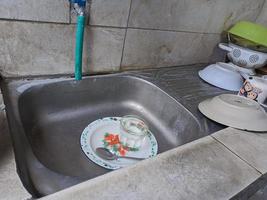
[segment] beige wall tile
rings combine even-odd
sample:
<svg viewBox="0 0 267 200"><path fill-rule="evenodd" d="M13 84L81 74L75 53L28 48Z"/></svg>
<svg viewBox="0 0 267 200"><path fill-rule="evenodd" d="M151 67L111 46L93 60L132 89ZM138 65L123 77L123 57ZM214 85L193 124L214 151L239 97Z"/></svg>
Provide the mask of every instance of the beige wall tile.
<svg viewBox="0 0 267 200"><path fill-rule="evenodd" d="M210 58L214 48L220 40L220 35L214 34L209 34L189 33L179 32L163 31L147 30L129 29L127 33L122 65L123 70L124 69L151 68L156 67L163 67L180 65L197 63L208 62Z"/></svg>
<svg viewBox="0 0 267 200"><path fill-rule="evenodd" d="M90 4L86 4L87 24L94 25L104 26L121 27L127 27L127 23L130 9L130 0L92 0ZM71 16L71 23L76 23L77 19L77 15L72 9Z"/></svg>
<svg viewBox="0 0 267 200"><path fill-rule="evenodd" d="M10 133L9 135L8 125L5 112L0 110L0 153L0 185L1 199L8 200L16 200L21 199L25 200L31 198L31 196L26 190L23 186L19 177L16 171L16 166L15 159L11 142Z"/></svg>
<svg viewBox="0 0 267 200"><path fill-rule="evenodd" d="M266 4L262 11L264 0L228 0L222 1L216 0L212 1L206 0L189 0L185 1L179 0L132 0L132 8L129 22L131 27L128 31L122 65L121 69L130 69L160 67L208 62L212 56L213 49L220 40L221 31L240 19L255 20L259 16L257 22L265 24ZM54 1L50 0L35 1L31 0L1 0L0 5L0 18L22 20L32 20L37 22L32 23L0 20L0 61L0 70L6 75L26 76L28 75L73 73L75 40L75 25L36 23L41 22L69 23L69 3L65 0ZM120 67L124 37L131 0L92 0L90 15L90 25L117 27L116 28L86 27L84 54L84 72L118 71ZM77 19L72 16L72 24ZM163 30L146 30L148 29L165 29ZM217 58L210 61L215 62Z"/></svg>
<svg viewBox="0 0 267 200"><path fill-rule="evenodd" d="M69 4L67 0L1 0L0 3L0 18L7 19L26 20L35 21L52 22L69 23Z"/></svg>
<svg viewBox="0 0 267 200"><path fill-rule="evenodd" d="M173 30L195 32L215 33L219 33L224 29L228 28L228 26L240 20L255 20L265 0L222 0L185 0L145 0L133 0L129 24L130 27L137 27L159 29Z"/></svg>
<svg viewBox="0 0 267 200"><path fill-rule="evenodd" d="M90 24L93 25L103 25L107 26L126 27L127 25L127 21L129 13L130 5L130 0L92 0L90 16Z"/></svg>
<svg viewBox="0 0 267 200"><path fill-rule="evenodd" d="M0 68L2 73L6 76L24 76L29 75L52 74L73 73L74 63L75 33L75 25L49 24L35 24L24 22L8 22L0 21L0 50ZM118 70L121 59L123 42L124 38L125 30L121 29L103 28L88 28L85 35L84 54L83 64L84 68L84 72L99 71L111 71Z"/></svg>
<svg viewBox="0 0 267 200"><path fill-rule="evenodd" d="M120 69L120 65L122 54L123 44L125 33L125 29L109 28L92 28L88 27L89 31L88 37L86 42L85 40L85 49L88 50L87 55L87 68L85 71L101 72L112 71L117 71Z"/></svg>
<svg viewBox="0 0 267 200"><path fill-rule="evenodd" d="M262 10L259 15L256 21L257 23L267 26L267 1L266 1L262 9Z"/></svg>

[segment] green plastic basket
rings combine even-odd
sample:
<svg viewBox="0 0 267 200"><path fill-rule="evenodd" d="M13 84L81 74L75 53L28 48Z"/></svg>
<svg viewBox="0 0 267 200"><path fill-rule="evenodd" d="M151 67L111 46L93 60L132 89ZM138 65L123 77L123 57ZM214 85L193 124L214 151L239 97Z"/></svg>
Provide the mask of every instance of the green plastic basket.
<svg viewBox="0 0 267 200"><path fill-rule="evenodd" d="M232 28L228 30L228 33L235 35L253 42L263 46L267 47L267 27L263 26L262 25L246 21L241 21L237 23L232 27Z"/></svg>

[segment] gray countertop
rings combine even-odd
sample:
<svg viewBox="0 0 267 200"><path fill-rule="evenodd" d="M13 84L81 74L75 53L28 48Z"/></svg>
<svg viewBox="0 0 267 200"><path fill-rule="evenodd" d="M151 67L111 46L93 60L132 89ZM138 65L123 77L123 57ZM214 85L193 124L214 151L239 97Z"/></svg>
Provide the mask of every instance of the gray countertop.
<svg viewBox="0 0 267 200"><path fill-rule="evenodd" d="M204 67L196 64L195 66L174 68L159 70L150 70L134 74L154 83L167 92L186 107L197 117L205 131L202 138L176 148L167 152L163 153L152 159L146 160L135 165L124 169L112 172L43 198L47 199L86 199L90 196L90 199L206 199L224 199L237 198L246 199L258 190L262 185L266 184L265 176L267 168L267 135L252 133L225 127L215 123L211 123L207 118L204 118L197 108L198 103L207 98L224 93L230 92L213 87L197 78L197 71Z"/></svg>
<svg viewBox="0 0 267 200"><path fill-rule="evenodd" d="M30 198L31 196L25 189L22 184L16 172L16 167L14 155L10 138L7 123L6 116L4 111L0 111L0 192L1 194L0 199L9 200L20 200ZM0 93L0 97L1 99L1 95Z"/></svg>
<svg viewBox="0 0 267 200"><path fill-rule="evenodd" d="M227 128L213 134L161 154L155 158L143 161L133 166L109 173L100 177L96 178L43 198L48 200L59 199L121 199L197 199L228 199L232 198L241 199L246 199L258 189L254 185L264 184L267 166L266 162L267 158L267 135L247 132L231 128Z"/></svg>
<svg viewBox="0 0 267 200"><path fill-rule="evenodd" d="M252 133L225 127L216 123L212 123L198 112L197 107L198 103L207 98L227 92L218 88L213 87L197 78L197 71L203 67L203 65L197 65L175 68L168 68L161 70L149 70L141 72L131 72L136 75L154 83L167 92L181 103L197 117L205 131L202 138L176 148L161 154L154 158L143 161L135 165L103 175L48 196L43 199L143 199L218 199L241 198L245 199L266 183L265 177L267 166L267 135Z"/></svg>

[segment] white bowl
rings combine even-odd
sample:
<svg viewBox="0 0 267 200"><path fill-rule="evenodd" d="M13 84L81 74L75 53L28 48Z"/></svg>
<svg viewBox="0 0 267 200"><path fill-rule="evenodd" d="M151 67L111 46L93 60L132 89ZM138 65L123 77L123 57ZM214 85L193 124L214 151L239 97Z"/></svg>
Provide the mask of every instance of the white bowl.
<svg viewBox="0 0 267 200"><path fill-rule="evenodd" d="M213 64L208 66L202 70L199 71L199 76L205 81L217 87L228 90L233 91L239 91L243 84L243 78L240 74L236 69L235 65L229 63L225 63L219 62L215 64Z"/></svg>
<svg viewBox="0 0 267 200"><path fill-rule="evenodd" d="M267 53L260 52L256 51L236 45L232 43L227 44L225 43L220 43L219 46L222 49L228 52L227 55L230 60L235 64L242 67L249 68L254 68L254 69L262 67L266 64L267 64Z"/></svg>
<svg viewBox="0 0 267 200"><path fill-rule="evenodd" d="M219 123L232 127L236 128L250 131L265 132L267 131L267 114L261 106L257 102L247 98L235 95L229 94L223 94L206 100L200 103L198 107L201 112L207 117Z"/></svg>

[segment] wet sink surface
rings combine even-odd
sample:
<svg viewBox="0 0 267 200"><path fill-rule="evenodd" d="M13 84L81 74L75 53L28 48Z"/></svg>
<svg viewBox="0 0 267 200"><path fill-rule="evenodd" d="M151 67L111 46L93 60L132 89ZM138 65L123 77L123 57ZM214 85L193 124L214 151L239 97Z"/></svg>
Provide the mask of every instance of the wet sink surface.
<svg viewBox="0 0 267 200"><path fill-rule="evenodd" d="M194 116L180 103L176 99L188 105L191 110L196 110L197 100L194 95L198 87L204 96L203 91L212 91L211 87L194 77L198 75L191 72L196 71L194 66L190 72L187 66L185 73L190 73L190 78L181 74L183 67L176 71L168 71L159 78L160 82L169 81L165 91L170 88L174 89L172 82L170 87L169 72L171 76L171 81L174 81L173 76L181 76L182 83L177 80L175 93L172 97L154 84L151 77L145 78L143 73L141 77L152 81L150 82L130 73L90 77L77 82L70 78L60 79L6 81L2 86L4 94L11 136L13 141L18 173L25 187L33 196L38 197L50 194L86 180L102 175L110 171L102 168L88 159L80 147L80 136L85 127L90 123L99 118L115 116L120 117L126 115L137 115L145 119L158 142L159 148L159 153L169 150L204 136L210 133L205 127L215 127L209 125L209 121L201 121L203 117L196 112ZM187 91L178 89L182 87L181 83L185 85ZM189 85L193 86L193 90L188 90ZM147 73L153 76L154 71ZM217 90L212 93L222 92ZM200 125L199 121L206 126ZM188 99L191 96L195 98Z"/></svg>
<svg viewBox="0 0 267 200"><path fill-rule="evenodd" d="M199 129L199 125L193 116L181 105L157 87L150 83L141 79L130 76L118 77L112 77L92 78L86 79L81 82L67 81L32 87L22 94L19 100L19 111L24 129L33 151L39 161L48 168L59 173L69 176L92 178L107 172L107 170L100 167L88 159L82 151L80 145L80 136L84 128L90 123L97 119L105 117L131 115L137 115L145 119L158 142L159 148L159 153L163 152L193 140L196 136Z"/></svg>

